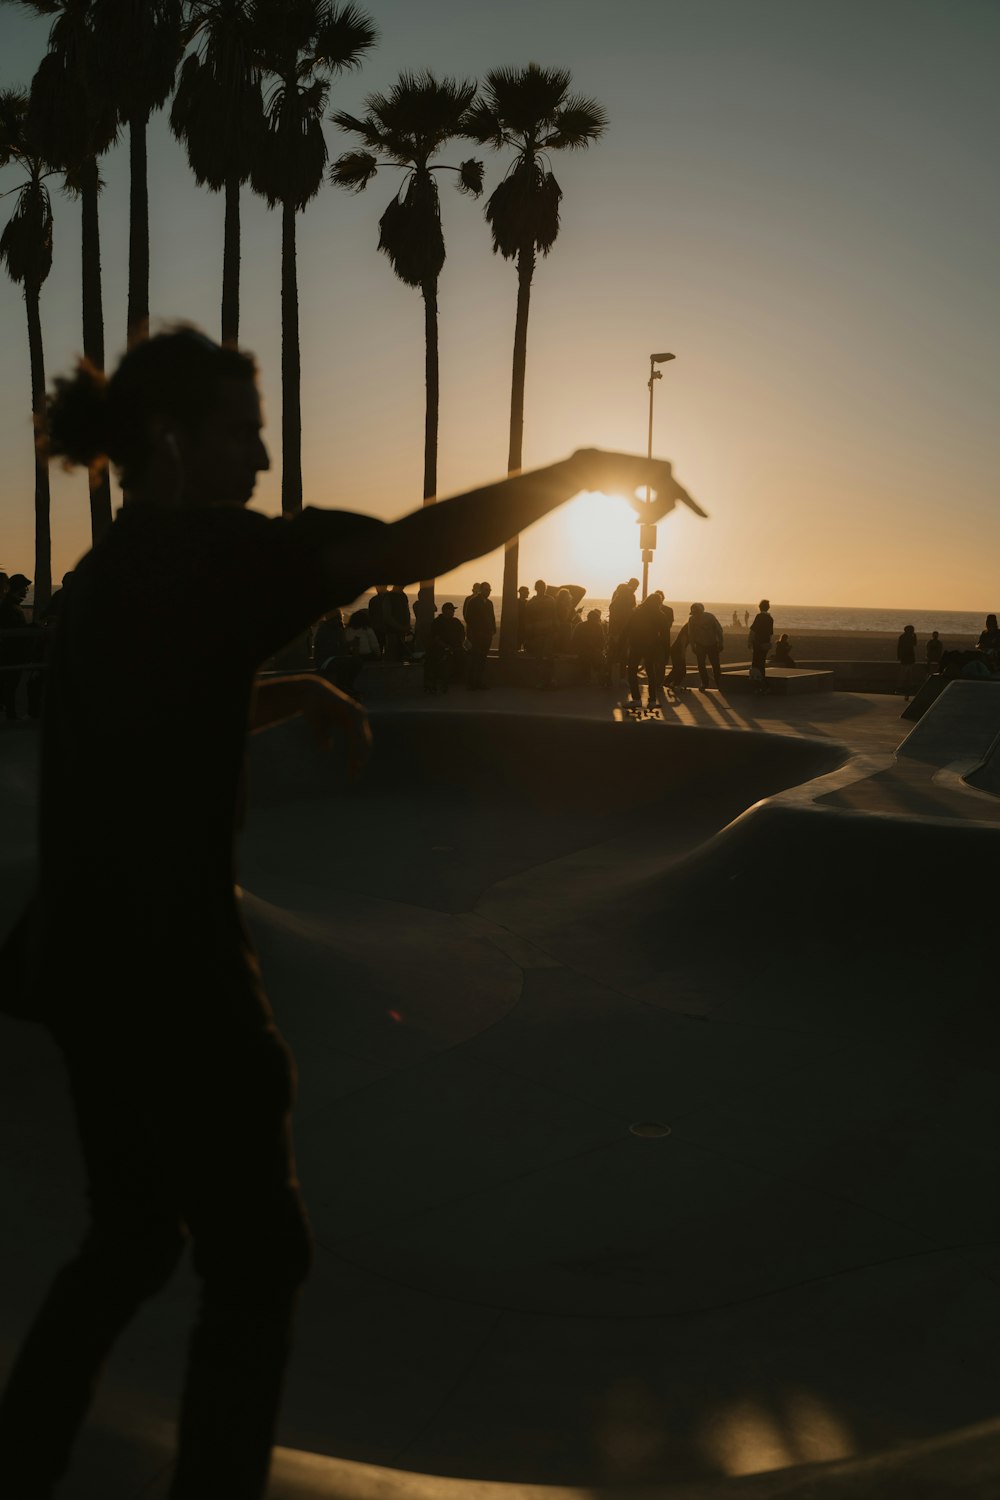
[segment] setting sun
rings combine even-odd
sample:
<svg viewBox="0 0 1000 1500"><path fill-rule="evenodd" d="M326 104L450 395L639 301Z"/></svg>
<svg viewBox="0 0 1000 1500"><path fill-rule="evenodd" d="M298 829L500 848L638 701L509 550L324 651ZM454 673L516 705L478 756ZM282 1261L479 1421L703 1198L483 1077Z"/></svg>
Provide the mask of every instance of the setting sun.
<svg viewBox="0 0 1000 1500"><path fill-rule="evenodd" d="M563 512L549 522L566 574L587 582L591 593L601 594L610 591L616 583L636 572L640 560L637 518L633 507L622 496L610 496L597 492L586 492L567 505Z"/></svg>

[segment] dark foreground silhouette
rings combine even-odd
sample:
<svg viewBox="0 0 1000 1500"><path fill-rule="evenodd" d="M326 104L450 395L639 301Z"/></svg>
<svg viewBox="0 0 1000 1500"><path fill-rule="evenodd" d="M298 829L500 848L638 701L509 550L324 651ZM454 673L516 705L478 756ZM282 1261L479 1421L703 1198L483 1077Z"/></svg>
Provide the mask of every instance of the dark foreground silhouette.
<svg viewBox="0 0 1000 1500"><path fill-rule="evenodd" d="M38 890L3 953L5 1008L48 1024L66 1059L87 1173L92 1225L77 1257L58 1276L16 1361L0 1406L0 1488L22 1500L54 1494L111 1343L142 1301L164 1284L189 1237L204 1290L183 1396L173 1496L257 1500L265 1486L296 1290L308 1270L311 1238L294 1171L289 1120L295 1085L292 1059L276 1028L235 900L233 845L246 733L303 713L322 741L346 731L354 768L364 760L368 726L360 708L321 677L292 677L253 687L258 666L320 617L382 580L426 579L489 551L582 489L633 491L649 480L663 512L685 495L665 464L593 452L424 509L390 526L368 517L311 509L276 521L246 509L258 472L268 466L252 359L182 329L136 346L108 382L85 366L59 386L51 408L51 451L75 462L114 461L130 502L76 573L53 639L43 720Z"/></svg>

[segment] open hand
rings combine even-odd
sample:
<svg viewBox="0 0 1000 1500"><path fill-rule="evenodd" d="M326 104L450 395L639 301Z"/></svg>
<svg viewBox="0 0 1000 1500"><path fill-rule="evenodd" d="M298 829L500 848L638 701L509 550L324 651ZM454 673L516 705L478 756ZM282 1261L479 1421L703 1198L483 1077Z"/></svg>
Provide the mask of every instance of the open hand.
<svg viewBox="0 0 1000 1500"><path fill-rule="evenodd" d="M645 521L655 522L671 511L678 502L684 503L702 517L706 514L673 476L671 465L668 461L596 449L583 449L576 452L570 461L580 478L580 488L623 496ZM650 492L650 506L635 493L648 485Z"/></svg>

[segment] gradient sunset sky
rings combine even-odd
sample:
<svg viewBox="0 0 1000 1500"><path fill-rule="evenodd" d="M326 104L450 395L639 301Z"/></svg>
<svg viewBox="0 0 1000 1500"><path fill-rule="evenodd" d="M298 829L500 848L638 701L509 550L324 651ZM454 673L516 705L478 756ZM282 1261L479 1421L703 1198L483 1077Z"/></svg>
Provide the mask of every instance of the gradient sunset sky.
<svg viewBox="0 0 1000 1500"><path fill-rule="evenodd" d="M361 70L333 80L329 107L361 112L366 93L388 87L404 68L475 78L496 65L557 64L609 111L610 131L591 150L552 156L563 194L561 238L535 275L529 338L524 458L528 468L593 445L645 452L649 352L675 352L657 387L654 443L711 518L677 513L662 523L650 581L670 598L983 610L1000 606L1000 431L998 425L1000 338L1000 3L983 0L535 0L489 5L460 0L370 0L382 41ZM327 186L299 219L305 502L397 516L421 503L423 398L423 304L376 251L378 219L399 179L384 171L357 198ZM441 277L440 494L501 476L505 468L516 274L492 249L481 208L441 182L448 259ZM151 303L154 319L189 319L219 334L223 198L198 189L161 113L150 129ZM33 492L28 351L21 289L0 278L0 449L4 457L0 567L33 573ZM280 217L244 190L241 340L261 361L273 462L254 503L268 512L280 509ZM522 581L578 579L597 598L640 568L635 529L625 513L583 501L534 528L522 542ZM48 378L67 368L81 347L79 207L54 186L55 261L41 301ZM127 150L120 146L103 161L102 234L108 356L124 347L128 203ZM56 581L89 544L86 477L53 469L53 574ZM49 22L0 8L0 85L28 84L46 46ZM503 565L497 556L440 581L444 592L488 576L498 592ZM481 152L489 195L507 158ZM328 124L331 159L352 143ZM0 192L17 186L14 168L0 172ZM459 142L444 161L474 153Z"/></svg>

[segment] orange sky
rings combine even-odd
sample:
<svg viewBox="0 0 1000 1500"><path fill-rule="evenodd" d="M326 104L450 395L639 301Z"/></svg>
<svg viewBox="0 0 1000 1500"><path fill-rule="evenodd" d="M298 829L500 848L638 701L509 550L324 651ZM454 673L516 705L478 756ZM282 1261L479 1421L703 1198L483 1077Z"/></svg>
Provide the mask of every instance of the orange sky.
<svg viewBox="0 0 1000 1500"><path fill-rule="evenodd" d="M788 0L623 0L609 39L607 10L587 0L553 0L479 12L473 29L459 0L429 0L420 7L372 3L384 39L365 69L334 83L330 106L353 110L407 66L474 75L500 63L559 62L609 110L612 129L597 147L552 161L564 191L561 239L536 274L530 331L524 462L530 467L590 444L645 451L649 351L675 351L656 392L655 446L711 516L707 523L680 512L663 523L651 581L672 596L982 610L997 607L995 557L1000 554L996 357L1000 320L995 248L1000 239L996 152L1000 9L971 0L850 0L833 7ZM397 515L419 503L422 470L423 319L420 295L399 284L376 247L378 217L396 186L381 175L357 198L326 188L299 220L303 382L303 466L307 501ZM443 187L448 260L441 278L441 493L497 477L505 467L516 274L492 253L480 207ZM217 332L223 202L197 189L161 115L151 131L152 307L162 318L187 317ZM6 456L0 566L32 573L32 490L27 345L20 291L0 281L0 443ZM575 576L598 598L639 567L634 527L624 515L619 532L592 508L576 507L539 525L522 544L523 578ZM265 399L276 424L280 409L279 218L244 193L243 340L262 360ZM56 193L55 264L42 298L49 375L66 367L79 347L79 206ZM105 160L102 231L108 349L123 345L128 166L121 148ZM85 478L53 473L54 577L71 565L88 540ZM47 24L3 7L0 83L27 82L45 45ZM277 510L280 432L268 429L276 463L254 503ZM444 589L489 576L498 590L502 568L496 557L464 568ZM488 192L502 167L486 152ZM327 127L332 155L345 140Z"/></svg>

